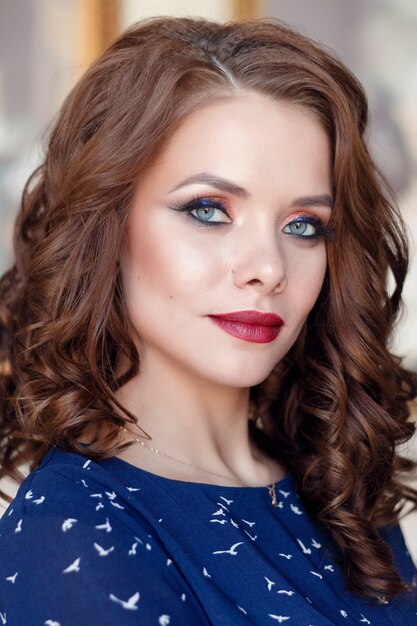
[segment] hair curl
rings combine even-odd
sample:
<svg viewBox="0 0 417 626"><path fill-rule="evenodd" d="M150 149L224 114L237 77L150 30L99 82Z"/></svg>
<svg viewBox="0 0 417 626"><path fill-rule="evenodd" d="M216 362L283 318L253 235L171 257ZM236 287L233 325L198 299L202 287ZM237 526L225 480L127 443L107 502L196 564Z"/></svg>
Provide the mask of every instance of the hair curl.
<svg viewBox="0 0 417 626"><path fill-rule="evenodd" d="M184 118L200 105L252 91L301 106L316 116L328 135L332 149L335 204L331 221L336 238L328 243L328 268L322 291L296 343L264 383L250 390L265 428L252 433L259 447L279 459L298 480L300 492L310 510L331 532L341 553L349 587L360 595L390 597L407 588L393 567L391 552L377 532L382 524L396 522L407 499L417 504L417 494L404 480L415 464L397 454L396 446L410 439L414 431L407 403L417 395L417 377L389 352L389 338L399 310L408 257L403 227L396 205L368 153L364 139L367 122L367 101L357 79L328 51L273 20L220 25L201 20L162 18L147 21L129 29L94 63L68 97L51 133L45 159L26 184L15 232L15 264L0 280L0 457L2 474L21 481L20 464L26 460L34 468L51 445L86 455L82 439L89 432L88 456L99 460L122 451L118 427L137 419L115 400L115 391L138 372L139 362L121 292L119 272L119 252L131 199L142 174ZM393 274L393 292L387 290L388 273ZM121 359L127 364L122 373L118 365Z"/></svg>

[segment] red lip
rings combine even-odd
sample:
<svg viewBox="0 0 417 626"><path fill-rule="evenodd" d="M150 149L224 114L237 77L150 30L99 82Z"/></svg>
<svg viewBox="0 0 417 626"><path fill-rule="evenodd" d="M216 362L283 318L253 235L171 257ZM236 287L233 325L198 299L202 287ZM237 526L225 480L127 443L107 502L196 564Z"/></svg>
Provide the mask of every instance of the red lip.
<svg viewBox="0 0 417 626"><path fill-rule="evenodd" d="M273 313L264 313L257 311L239 311L230 313L218 314L209 316L215 324L231 335L244 340L255 343L267 343L272 341L277 337L284 322L281 317Z"/></svg>
<svg viewBox="0 0 417 626"><path fill-rule="evenodd" d="M230 321L256 325L269 326L280 326L284 325L284 319L273 313L265 313L258 311L246 310L244 311L240 311L221 314L210 315L210 317L215 317Z"/></svg>

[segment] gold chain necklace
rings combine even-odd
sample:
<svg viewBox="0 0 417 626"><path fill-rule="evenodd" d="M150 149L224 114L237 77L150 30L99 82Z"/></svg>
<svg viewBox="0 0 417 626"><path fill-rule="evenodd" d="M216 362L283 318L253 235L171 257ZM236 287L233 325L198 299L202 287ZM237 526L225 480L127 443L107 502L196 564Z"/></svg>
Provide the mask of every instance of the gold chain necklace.
<svg viewBox="0 0 417 626"><path fill-rule="evenodd" d="M149 445L139 438L135 436L134 441L151 451L155 454L169 459L170 460L192 468L197 469L208 474L234 482L241 486L248 487L263 487L267 488L271 499L271 503L273 507L278 507L279 503L276 495L274 482L267 486L261 485L263 486L252 484L248 485L232 477L223 475L176 458L161 451L160 450ZM121 430L127 432L126 427L121 427Z"/></svg>

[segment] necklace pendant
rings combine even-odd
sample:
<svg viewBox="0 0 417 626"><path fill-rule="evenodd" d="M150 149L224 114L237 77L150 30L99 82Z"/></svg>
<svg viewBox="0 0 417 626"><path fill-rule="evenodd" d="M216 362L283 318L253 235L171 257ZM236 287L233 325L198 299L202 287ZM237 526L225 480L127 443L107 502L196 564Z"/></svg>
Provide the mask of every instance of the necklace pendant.
<svg viewBox="0 0 417 626"><path fill-rule="evenodd" d="M270 486L268 486L268 489L271 500L271 503L273 507L277 507L279 506L279 502L276 495L275 489L275 485L273 484Z"/></svg>

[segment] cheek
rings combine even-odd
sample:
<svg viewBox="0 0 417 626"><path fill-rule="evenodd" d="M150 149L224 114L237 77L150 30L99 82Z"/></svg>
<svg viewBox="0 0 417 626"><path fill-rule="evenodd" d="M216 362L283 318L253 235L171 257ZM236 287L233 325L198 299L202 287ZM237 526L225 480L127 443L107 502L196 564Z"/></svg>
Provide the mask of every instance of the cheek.
<svg viewBox="0 0 417 626"><path fill-rule="evenodd" d="M316 258L313 259L309 273L309 279L311 282L311 287L312 295L315 300L318 296L324 281L325 276L327 267L327 256L325 244L321 244Z"/></svg>
<svg viewBox="0 0 417 626"><path fill-rule="evenodd" d="M171 284L175 273L174 268L175 247L172 241L172 235L163 228L158 228L158 224L145 220L142 215L142 220L132 221L129 225L129 231L123 256L122 267L125 283L131 286L136 284L138 289L149 283L156 288Z"/></svg>
<svg viewBox="0 0 417 626"><path fill-rule="evenodd" d="M145 297L151 293L160 299L181 300L189 298L195 299L197 295L213 288L224 271L224 261L215 246L206 241L202 243L195 231L191 229L185 233L183 227L179 233L174 224L170 224L171 228L156 224L142 224L138 228L131 227L122 264L123 281L129 299Z"/></svg>
<svg viewBox="0 0 417 626"><path fill-rule="evenodd" d="M301 314L307 316L314 305L320 293L324 281L327 265L327 260L325 244L321 242L317 247L311 250L306 250L304 254L294 258L290 266L289 284L293 293L297 293L297 297Z"/></svg>

